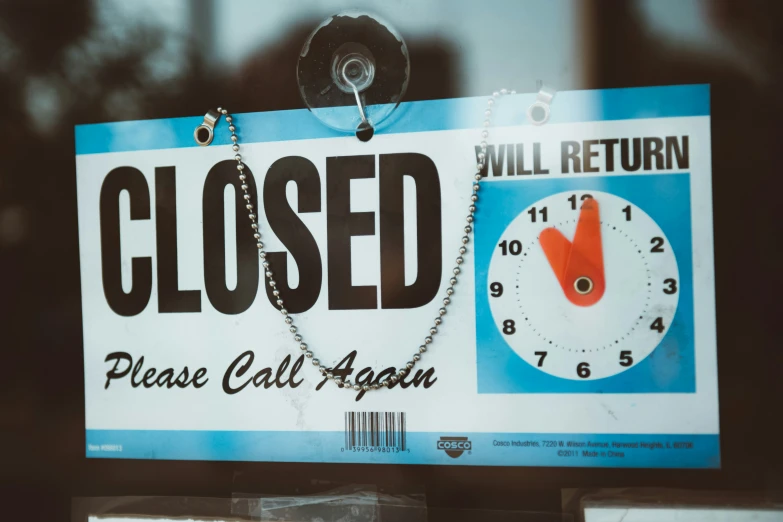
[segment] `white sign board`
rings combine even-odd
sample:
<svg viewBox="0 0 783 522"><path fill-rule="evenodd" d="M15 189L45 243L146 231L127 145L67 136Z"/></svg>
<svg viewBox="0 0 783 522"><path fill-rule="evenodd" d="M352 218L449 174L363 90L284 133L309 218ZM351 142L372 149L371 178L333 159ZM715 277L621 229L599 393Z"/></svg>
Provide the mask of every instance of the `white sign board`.
<svg viewBox="0 0 783 522"><path fill-rule="evenodd" d="M720 467L714 295L709 88L699 85L557 93L548 124L533 127L524 116L535 95L506 96L496 104L483 180L458 284L436 336L411 373L390 388L367 392L340 388L321 375L293 340L264 277L241 192L226 121L219 122L214 144L200 149L192 139L201 117L79 126L75 129L84 338L87 456L114 458L540 466L656 467ZM326 129L307 110L238 115L234 119L267 253L285 304L316 357L342 379L369 386L404 366L424 341L442 305L464 232L476 166L485 99L472 98L406 103L398 109L396 121L366 143Z"/></svg>

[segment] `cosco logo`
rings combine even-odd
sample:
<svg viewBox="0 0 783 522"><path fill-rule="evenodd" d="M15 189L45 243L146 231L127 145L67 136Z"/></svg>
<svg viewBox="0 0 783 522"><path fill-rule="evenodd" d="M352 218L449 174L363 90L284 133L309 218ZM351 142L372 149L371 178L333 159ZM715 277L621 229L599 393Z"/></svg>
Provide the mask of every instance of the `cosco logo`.
<svg viewBox="0 0 783 522"><path fill-rule="evenodd" d="M461 456L464 451L472 451L472 444L467 437L441 437L439 441L437 441L437 450L444 450L446 454L453 458L457 458Z"/></svg>
<svg viewBox="0 0 783 522"><path fill-rule="evenodd" d="M438 449L453 449L468 450L472 449L472 443L469 441L446 441L440 440L437 444Z"/></svg>

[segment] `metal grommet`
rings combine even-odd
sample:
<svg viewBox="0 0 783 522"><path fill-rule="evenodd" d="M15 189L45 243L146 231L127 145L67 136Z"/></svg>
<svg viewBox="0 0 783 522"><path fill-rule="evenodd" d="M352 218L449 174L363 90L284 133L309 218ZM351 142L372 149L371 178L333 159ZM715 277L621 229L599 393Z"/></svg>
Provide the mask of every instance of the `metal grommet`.
<svg viewBox="0 0 783 522"><path fill-rule="evenodd" d="M537 126L542 125L547 122L550 116L550 110L549 105L541 101L536 101L528 107L527 112L527 118L532 124ZM537 115L533 113L537 109L541 110L535 112L541 112L544 114L537 117Z"/></svg>
<svg viewBox="0 0 783 522"><path fill-rule="evenodd" d="M576 292L582 295L586 295L592 292L594 286L593 282L590 278L585 276L581 276L574 281L574 288Z"/></svg>
<svg viewBox="0 0 783 522"><path fill-rule="evenodd" d="M527 119L534 125L539 126L544 124L549 120L550 114L550 105L557 91L554 89L543 84L543 82L539 81L538 86L539 90L536 97L536 101L527 108Z"/></svg>
<svg viewBox="0 0 783 522"><path fill-rule="evenodd" d="M212 142L214 135L212 128L204 124L202 124L195 128L194 134L194 138L197 144L201 146L207 146Z"/></svg>
<svg viewBox="0 0 783 522"><path fill-rule="evenodd" d="M220 113L215 110L209 110L204 117L204 122L195 128L194 133L194 139L199 146L208 146L213 141L214 135L214 128L220 117Z"/></svg>

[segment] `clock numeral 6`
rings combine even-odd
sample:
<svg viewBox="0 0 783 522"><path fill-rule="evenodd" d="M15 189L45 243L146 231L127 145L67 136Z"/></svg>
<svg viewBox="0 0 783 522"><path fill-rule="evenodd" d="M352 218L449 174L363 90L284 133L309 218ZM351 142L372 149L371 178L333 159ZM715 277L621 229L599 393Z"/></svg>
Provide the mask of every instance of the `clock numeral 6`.
<svg viewBox="0 0 783 522"><path fill-rule="evenodd" d="M493 298L494 297L499 297L503 295L503 285L498 282L494 282L490 284L490 292Z"/></svg>
<svg viewBox="0 0 783 522"><path fill-rule="evenodd" d="M547 222L547 207L544 207L537 211L541 216L543 222ZM532 207L527 213L531 216L531 222L535 223L536 221L536 214L537 210L536 207Z"/></svg>
<svg viewBox="0 0 783 522"><path fill-rule="evenodd" d="M626 367L630 367L633 363L633 359L631 356L632 352L630 351L621 351L620 354L620 363L619 361L620 366Z"/></svg>
<svg viewBox="0 0 783 522"><path fill-rule="evenodd" d="M533 353L540 358L538 362L537 367L542 367L545 359L548 353L549 352L542 351L538 351Z"/></svg>
<svg viewBox="0 0 783 522"><path fill-rule="evenodd" d="M566 199L571 203L571 209L576 211L577 207L577 199L575 194ZM594 197L590 194L585 194L581 196L580 200L583 201L586 199L590 199Z"/></svg>
<svg viewBox="0 0 783 522"><path fill-rule="evenodd" d="M585 362L584 362L577 364L577 375L581 378L586 378L590 377L591 373L589 366L589 363Z"/></svg>
<svg viewBox="0 0 783 522"><path fill-rule="evenodd" d="M503 322L503 328L502 330L504 334L509 335L513 334L516 332L515 323L513 320L509 319Z"/></svg>
<svg viewBox="0 0 783 522"><path fill-rule="evenodd" d="M501 250L503 257L509 253L514 256L519 255L522 251L522 243L518 240L513 240L509 242L505 240L498 245Z"/></svg>
<svg viewBox="0 0 783 522"><path fill-rule="evenodd" d="M659 333L663 333L665 327L664 326L661 317L657 317L653 322L650 327L651 330L655 330L659 332Z"/></svg>
<svg viewBox="0 0 783 522"><path fill-rule="evenodd" d="M673 278L669 278L664 280L664 284L668 285L668 287L663 290L664 293L669 295L674 294L678 291L677 285L677 281Z"/></svg>
<svg viewBox="0 0 783 522"><path fill-rule="evenodd" d="M653 245L650 251L650 252L655 253L663 253L664 251L663 246L664 242L663 238L659 237L653 237L650 242Z"/></svg>

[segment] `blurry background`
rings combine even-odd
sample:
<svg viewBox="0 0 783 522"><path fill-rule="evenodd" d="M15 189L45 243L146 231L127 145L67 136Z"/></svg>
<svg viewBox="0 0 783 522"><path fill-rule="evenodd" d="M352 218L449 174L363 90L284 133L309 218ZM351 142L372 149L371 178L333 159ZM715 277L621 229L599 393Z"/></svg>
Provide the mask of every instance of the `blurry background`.
<svg viewBox="0 0 783 522"><path fill-rule="evenodd" d="M783 2L776 0L386 0L382 1L122 0L0 0L0 355L0 497L0 517L17 512L33 519L66 520L72 495L229 495L232 491L293 493L314 490L310 479L385 484L402 491L425 491L432 506L558 510L561 487L654 485L692 488L751 489L778 499L783 495L781 436L783 408L783 344L780 340L781 238L780 118L783 114ZM395 26L409 44L411 80L405 100L484 95L502 86L532 93L539 79L559 90L695 83L711 83L721 417L723 467L721 471L498 469L118 461L85 460L81 330L73 126L82 123L198 115L219 104L239 113L304 107L296 88L296 59L308 34L326 16L351 7L377 13Z"/></svg>

